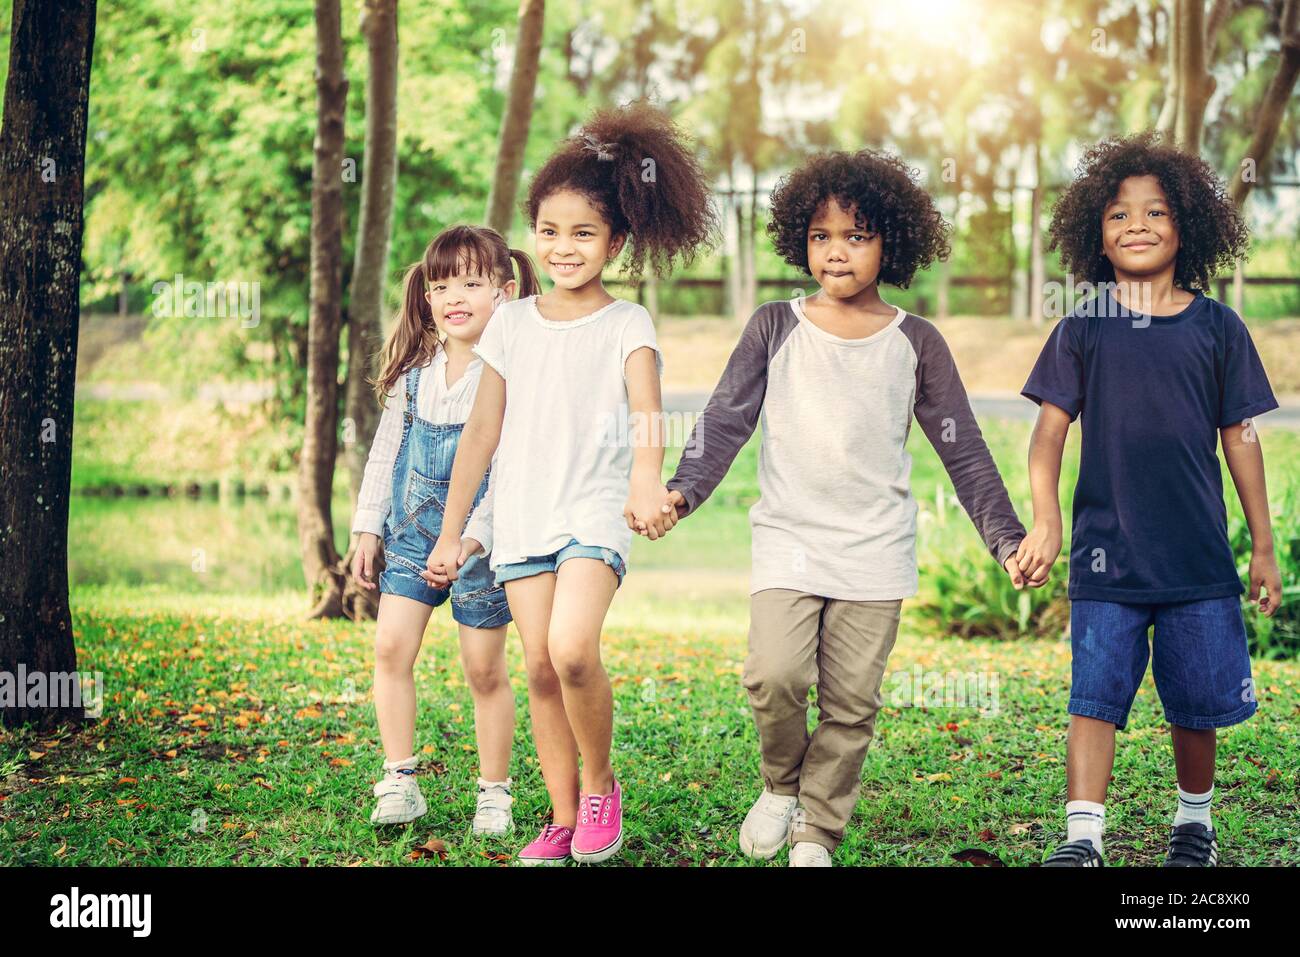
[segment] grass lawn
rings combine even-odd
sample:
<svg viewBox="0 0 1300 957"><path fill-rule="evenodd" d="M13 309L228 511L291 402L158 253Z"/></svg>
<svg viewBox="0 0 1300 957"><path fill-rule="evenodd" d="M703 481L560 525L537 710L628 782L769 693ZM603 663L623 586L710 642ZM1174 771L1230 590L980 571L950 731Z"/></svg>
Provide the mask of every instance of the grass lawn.
<svg viewBox="0 0 1300 957"><path fill-rule="evenodd" d="M418 668L420 782L431 812L411 827L375 829L367 822L382 757L370 697L373 623L304 622L305 596L291 589L298 574L293 519L283 505L164 502L119 508L102 503L74 507L73 606L80 670L103 673L104 713L75 734L0 733L0 864L502 864L543 825L548 803L532 749L518 637L508 644L519 718L513 761L517 833L505 842L475 840L468 834L476 772L471 698L461 676L450 612L436 612ZM1006 621L1005 588L979 581L993 566L953 497L934 452L914 429L912 485L920 510L921 596L907 604L864 774L861 799L838 864L952 865L963 850L979 849L1010 865L1036 864L1062 837L1070 646L1062 634L1063 585L1023 638L962 640L940 632L958 624L934 613L933 593L964 597L963 621ZM638 865L747 864L736 848L736 830L761 786L756 735L740 679L748 621L749 505L757 498L756 442L750 442L708 504L660 543L634 542L630 573L608 616L602 651L615 688L614 766L626 790L627 841L618 862ZM1215 815L1226 864L1300 864L1297 768L1300 764L1300 661L1259 659L1253 664L1261 713L1221 734ZM1168 731L1149 677L1121 741L1108 808L1108 863L1160 863L1176 798ZM1292 563L1300 541L1291 503L1300 503L1300 436L1269 433L1264 439L1279 547ZM1027 517L1026 425L987 423L985 433L1017 505ZM969 676L970 696L931 693L949 675ZM1077 460L1077 433L1069 446L1061 483L1067 502ZM1239 526L1241 509L1228 491L1230 520ZM192 571L196 548L206 557L206 573ZM432 840L441 841L442 855L415 851Z"/></svg>
<svg viewBox="0 0 1300 957"><path fill-rule="evenodd" d="M445 610L435 614L417 670L422 787L431 812L412 826L376 829L367 822L381 753L369 694L371 626L301 622L302 596L235 597L152 593L147 589L84 588L73 596L80 669L104 673L104 714L74 735L8 734L0 738L0 864L147 865L280 864L499 864L545 821L547 801L529 738L519 642L509 644L519 719L513 756L518 834L506 842L475 840L468 833L476 771L470 696L459 673L452 622ZM1062 837L1068 644L1059 640L963 641L926 634L915 616L905 616L864 776L862 799L837 864L951 865L960 851L978 847L1012 866L1035 863ZM616 600L603 649L615 686L615 767L626 789L627 840L619 862L632 865L743 865L735 833L760 784L756 737L739 676L745 645L744 619L732 605L704 606L697 617L685 601L657 618L646 616L650 595L631 591ZM1256 662L1261 711L1256 717L1221 734L1215 815L1226 863L1281 866L1300 862L1296 822L1300 664ZM1149 678L1121 740L1108 812L1108 861L1118 864L1159 863L1175 798L1168 735ZM931 706L904 703L914 671L982 675L987 696ZM415 852L433 838L445 844L445 857Z"/></svg>

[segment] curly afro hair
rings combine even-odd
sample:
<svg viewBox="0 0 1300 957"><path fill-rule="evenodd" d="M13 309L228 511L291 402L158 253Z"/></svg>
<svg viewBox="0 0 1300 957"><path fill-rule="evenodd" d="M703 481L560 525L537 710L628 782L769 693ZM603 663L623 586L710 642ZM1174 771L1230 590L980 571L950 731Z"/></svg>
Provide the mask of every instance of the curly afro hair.
<svg viewBox="0 0 1300 957"><path fill-rule="evenodd" d="M1179 249L1175 262L1174 285L1186 290L1207 289L1215 275L1245 257L1249 242L1248 229L1220 179L1204 160L1177 148L1153 130L1126 137L1113 137L1099 142L1085 153L1077 169L1077 177L1063 192L1054 206L1050 228L1050 249L1059 250L1063 265L1078 278L1095 283L1115 281L1114 269L1102 250L1102 224L1105 207L1115 198L1123 179L1150 174L1157 178L1169 202L1173 223L1179 234Z"/></svg>
<svg viewBox="0 0 1300 957"><path fill-rule="evenodd" d="M642 100L629 105L597 111L575 135L564 141L533 177L523 208L530 226L535 226L541 201L555 192L567 189L581 193L600 211L615 235L627 236L626 272L638 276L647 262L658 277L668 274L675 260L687 266L701 248L714 244L718 222L706 177L681 132L664 112Z"/></svg>
<svg viewBox="0 0 1300 957"><path fill-rule="evenodd" d="M929 194L915 181L914 174L900 158L887 153L866 149L854 153L828 152L813 155L779 182L771 198L771 217L767 228L777 252L786 262L810 274L807 255L808 227L820 207L833 196L844 209L856 211L857 221L882 236L882 260L878 281L902 288L908 287L917 270L949 255L949 225L942 217Z"/></svg>

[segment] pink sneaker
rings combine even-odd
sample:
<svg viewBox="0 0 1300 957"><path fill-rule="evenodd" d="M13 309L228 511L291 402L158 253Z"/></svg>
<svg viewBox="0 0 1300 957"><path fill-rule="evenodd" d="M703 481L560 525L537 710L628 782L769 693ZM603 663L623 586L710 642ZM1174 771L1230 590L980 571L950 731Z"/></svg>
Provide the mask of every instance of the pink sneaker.
<svg viewBox="0 0 1300 957"><path fill-rule="evenodd" d="M555 865L564 863L569 857L574 834L574 830L568 827L547 824L537 838L518 853L519 863L524 866Z"/></svg>
<svg viewBox="0 0 1300 957"><path fill-rule="evenodd" d="M613 792L605 795L580 794L577 823L572 842L572 856L576 862L597 863L607 860L621 848L623 837L621 797L621 787L615 779Z"/></svg>

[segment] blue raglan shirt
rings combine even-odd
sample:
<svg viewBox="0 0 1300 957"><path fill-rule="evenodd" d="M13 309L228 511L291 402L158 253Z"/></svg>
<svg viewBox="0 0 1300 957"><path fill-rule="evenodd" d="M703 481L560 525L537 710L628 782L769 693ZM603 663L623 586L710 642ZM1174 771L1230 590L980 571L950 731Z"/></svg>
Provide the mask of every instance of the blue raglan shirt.
<svg viewBox="0 0 1300 957"><path fill-rule="evenodd" d="M1079 307L1055 326L1021 393L1037 403L1048 402L1081 419L1082 442L1078 481L1074 496L1069 575L1069 598L1134 603L1184 602L1239 594L1242 590L1228 540L1222 475L1217 454L1218 430L1279 407L1247 328L1232 309L1200 293L1182 312L1164 317L1129 312L1105 291Z"/></svg>

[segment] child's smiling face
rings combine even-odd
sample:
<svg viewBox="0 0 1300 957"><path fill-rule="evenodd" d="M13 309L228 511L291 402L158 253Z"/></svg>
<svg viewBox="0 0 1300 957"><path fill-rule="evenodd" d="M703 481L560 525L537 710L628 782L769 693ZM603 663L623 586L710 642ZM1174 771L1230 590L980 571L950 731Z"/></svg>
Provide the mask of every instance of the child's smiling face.
<svg viewBox="0 0 1300 957"><path fill-rule="evenodd" d="M1115 270L1117 280L1127 277L1147 277L1172 268L1179 249L1179 233L1172 216L1170 204L1158 178L1152 175L1127 177L1120 184L1115 196L1102 212L1102 251Z"/></svg>
<svg viewBox="0 0 1300 957"><path fill-rule="evenodd" d="M624 236L613 236L611 227L600 211L585 195L573 190L563 189L550 194L539 204L535 232L536 253L538 260L558 288L573 290L580 289L599 277L607 261L616 256L623 246Z"/></svg>
<svg viewBox="0 0 1300 957"><path fill-rule="evenodd" d="M856 215L856 209L846 209L832 196L818 208L809 225L807 236L807 256L810 273L828 295L838 299L849 299L876 282L881 267L882 251L882 238Z"/></svg>
<svg viewBox="0 0 1300 957"><path fill-rule="evenodd" d="M511 279L503 288L495 286L491 277L471 269L463 269L454 276L437 279L430 282L426 291L426 297L437 325L448 337L473 343L477 341L497 305L512 297L515 280Z"/></svg>

